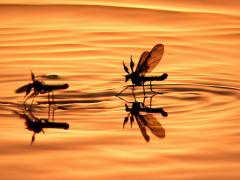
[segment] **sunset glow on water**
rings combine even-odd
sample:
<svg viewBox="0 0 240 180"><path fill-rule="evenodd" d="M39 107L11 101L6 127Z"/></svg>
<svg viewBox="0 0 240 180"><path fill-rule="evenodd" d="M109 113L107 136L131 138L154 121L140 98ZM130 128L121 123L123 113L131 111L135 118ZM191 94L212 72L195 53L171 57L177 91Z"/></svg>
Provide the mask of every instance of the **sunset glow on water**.
<svg viewBox="0 0 240 180"><path fill-rule="evenodd" d="M115 179L160 179L173 180L177 179L188 180L216 179L220 180L240 178L240 135L239 131L240 67L240 1L215 0L197 1L193 0L173 1L124 0L119 2L111 0L93 0L89 2L78 0L50 0L34 1L14 0L8 1L0 0L0 66L0 83L1 87L0 102L1 125L0 130L0 165L1 179ZM146 93L145 106L154 108L161 108L169 114L166 118L159 113L149 113L160 125L161 137L157 137L148 128L149 143L144 139L136 119L131 126L130 120L123 126L124 119L128 116L125 103L130 108L134 99L131 88L123 92L120 98L114 96L132 82L125 83L123 60L128 67L131 55L136 65L142 53L150 50L157 44L164 44L164 53L160 63L148 76L159 76L167 72L168 78L163 81L154 83L153 89L161 93L151 97L150 88L146 82ZM25 121L19 114L31 116L24 109L23 103L24 93L16 94L15 89L31 82L31 72L47 84L69 84L69 88L54 92L54 123L69 123L69 129L57 128L45 128L43 132L35 134L35 140L31 146L33 132L26 129ZM48 94L41 94L36 97L32 107L32 113L35 117L48 119ZM136 101L143 102L143 87L135 87ZM47 78L49 75L57 75L56 78ZM28 108L31 100L27 104Z"/></svg>

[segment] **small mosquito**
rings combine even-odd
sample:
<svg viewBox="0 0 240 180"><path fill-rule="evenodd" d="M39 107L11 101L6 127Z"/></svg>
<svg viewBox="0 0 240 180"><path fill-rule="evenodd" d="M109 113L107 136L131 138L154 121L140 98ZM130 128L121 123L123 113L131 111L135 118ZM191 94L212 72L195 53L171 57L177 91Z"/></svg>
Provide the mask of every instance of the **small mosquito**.
<svg viewBox="0 0 240 180"><path fill-rule="evenodd" d="M21 118L25 120L26 129L27 129L34 132L33 133L31 141L31 146L35 140L35 135L38 133L45 133L43 129L48 128L66 129L65 130L69 129L69 125L68 123L56 122L50 122L49 119L42 118L38 118L33 115L31 111L25 111L22 113L20 113L16 111L13 112Z"/></svg>
<svg viewBox="0 0 240 180"><path fill-rule="evenodd" d="M162 44L158 44L154 46L150 52L146 51L143 52L140 58L136 68L134 72L134 63L132 59L132 55L130 58L130 65L131 73L129 72L129 68L126 66L124 62L123 61L123 66L125 71L127 74L125 77L125 82L126 82L130 79L131 79L133 86L133 91L135 86L143 86L143 91L145 96L145 90L144 83L148 81L150 82L150 88L152 92L154 92L152 88L152 81L161 81L165 80L168 76L169 75L165 73L160 76L145 76L146 73L149 73L157 66L161 59L164 53L164 45ZM118 95L120 94L130 86L127 86L126 88L121 91Z"/></svg>
<svg viewBox="0 0 240 180"><path fill-rule="evenodd" d="M69 85L65 83L66 84L62 84L54 85L46 84L43 82L36 79L34 74L32 71L31 74L32 83L27 84L21 87L16 90L16 93L21 93L26 92L26 94L24 98L24 106L28 99L32 98L32 101L30 107L32 106L34 99L38 94L43 94L48 93L48 102L50 102L50 91L52 94L52 101L54 101L54 97L53 92L56 90L66 89L70 86ZM30 94L31 90L33 92Z"/></svg>
<svg viewBox="0 0 240 180"><path fill-rule="evenodd" d="M150 113L160 113L163 117L167 117L168 115L168 113L162 108L153 108L145 106L144 103L139 102L135 101L136 102L132 102L132 106L131 108L126 105L128 104L125 104L126 109L126 112L129 112L128 117L127 115L124 119L123 125L123 129L130 118L131 127L135 119L136 120L140 130L145 140L145 141L149 142L150 140L150 138L148 134L147 133L146 127L156 136L160 138L164 138L165 136L165 131L164 129L155 117ZM146 113L144 115L140 114L142 113Z"/></svg>

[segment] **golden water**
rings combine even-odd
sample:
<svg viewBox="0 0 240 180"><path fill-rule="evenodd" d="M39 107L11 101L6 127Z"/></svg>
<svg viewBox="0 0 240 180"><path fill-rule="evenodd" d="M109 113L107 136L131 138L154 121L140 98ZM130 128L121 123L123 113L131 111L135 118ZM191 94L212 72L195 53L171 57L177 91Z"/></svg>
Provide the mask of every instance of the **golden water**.
<svg viewBox="0 0 240 180"><path fill-rule="evenodd" d="M116 3L111 0L86 2L76 1L47 1L16 1L1 1L0 12L1 25L0 30L0 84L1 88L0 101L1 124L0 131L0 165L1 179L185 179L239 179L240 161L239 104L240 76L240 11L240 3L236 1L213 0L201 1L152 1L143 0L134 2L127 0ZM152 103L153 107L161 107L168 112L168 117L162 118L159 113L154 115L165 130L165 138L158 138L149 132L150 142L145 142L135 121L132 128L128 122L123 130L122 125L125 115L125 102L114 96L126 86L122 64L123 59L127 64L131 54L136 63L142 51L149 50L157 43L165 44L165 51L162 61L151 74L160 75L165 72L169 74L168 79L154 87L163 94L154 97ZM55 110L55 122L67 122L70 126L70 130L45 129L45 134L41 133L37 134L34 144L30 145L32 133L25 128L24 121L15 115L13 111L23 112L23 94L15 94L15 89L23 85L31 82L30 75L31 69L36 75L55 74L61 75L59 80L43 80L49 83L69 83L70 87L66 90L55 93L55 100L62 109ZM34 115L47 119L47 95L38 96L33 106ZM128 101L134 101L129 88L121 95ZM141 100L141 88L136 88L137 98ZM150 98L146 98L146 105L149 105Z"/></svg>

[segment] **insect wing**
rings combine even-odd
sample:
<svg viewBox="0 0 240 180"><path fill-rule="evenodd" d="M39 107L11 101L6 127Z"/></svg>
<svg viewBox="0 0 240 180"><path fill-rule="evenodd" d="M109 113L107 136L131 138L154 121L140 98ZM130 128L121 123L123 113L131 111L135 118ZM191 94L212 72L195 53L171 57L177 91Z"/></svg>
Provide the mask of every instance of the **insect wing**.
<svg viewBox="0 0 240 180"><path fill-rule="evenodd" d="M165 131L164 129L155 117L151 114L147 114L142 117L144 117L146 126L149 128L154 135L160 138L164 138L165 136Z"/></svg>
<svg viewBox="0 0 240 180"><path fill-rule="evenodd" d="M146 130L146 128L144 124L141 120L141 116L143 115L136 115L135 117L139 127L144 138L148 143L150 139L150 138L147 133Z"/></svg>
<svg viewBox="0 0 240 180"><path fill-rule="evenodd" d="M29 93L25 95L24 100L25 98L25 102L29 99L39 94L38 92L32 92L30 95ZM28 94L29 94L29 95L28 96Z"/></svg>
<svg viewBox="0 0 240 180"><path fill-rule="evenodd" d="M149 55L151 53L147 51L144 51L141 56L139 60L138 64L136 68L136 72L140 72L138 71L142 68L140 68Z"/></svg>
<svg viewBox="0 0 240 180"><path fill-rule="evenodd" d="M51 74L47 75L42 75L37 77L43 77L41 78L56 80L54 79L58 79L62 78L58 75L54 74Z"/></svg>
<svg viewBox="0 0 240 180"><path fill-rule="evenodd" d="M162 44L159 44L155 45L149 54L146 58L137 69L137 71L135 72L137 72L141 75L143 76L144 75L147 73L151 72L158 64L160 61L164 53L164 46ZM141 58L143 55L142 53L142 55Z"/></svg>
<svg viewBox="0 0 240 180"><path fill-rule="evenodd" d="M34 84L31 83L27 84L19 88L14 92L19 93L27 92L26 93L28 94L31 90L33 86L33 85Z"/></svg>
<svg viewBox="0 0 240 180"><path fill-rule="evenodd" d="M16 89L16 91L14 92L18 93L22 93L27 91L29 84L25 85L20 87L21 88Z"/></svg>

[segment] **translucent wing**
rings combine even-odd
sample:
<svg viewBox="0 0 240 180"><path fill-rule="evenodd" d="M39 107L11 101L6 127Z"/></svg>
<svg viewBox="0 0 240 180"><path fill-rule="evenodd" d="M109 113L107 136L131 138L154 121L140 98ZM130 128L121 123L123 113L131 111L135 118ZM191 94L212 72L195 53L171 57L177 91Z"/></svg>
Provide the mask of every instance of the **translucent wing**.
<svg viewBox="0 0 240 180"><path fill-rule="evenodd" d="M163 44L158 44L156 45L155 45L148 55L144 52L141 57L139 61L139 65L136 70L136 72L143 76L146 73L150 72L157 66L161 59L164 53L164 48ZM141 60L142 58L144 60ZM141 61L141 64L140 62Z"/></svg>
<svg viewBox="0 0 240 180"><path fill-rule="evenodd" d="M143 115L136 115L135 117L139 127L144 138L148 143L150 139L151 138L147 135L146 131L146 128L144 124L141 120L142 119L141 116Z"/></svg>
<svg viewBox="0 0 240 180"><path fill-rule="evenodd" d="M165 136L165 131L164 129L155 117L151 114L147 114L142 117L144 117L146 126L149 128L154 135L160 138L164 138Z"/></svg>
<svg viewBox="0 0 240 180"><path fill-rule="evenodd" d="M62 78L58 75L54 74L51 74L47 75L41 75L40 77L47 79L58 79Z"/></svg>
<svg viewBox="0 0 240 180"><path fill-rule="evenodd" d="M136 71L138 71L148 56L149 56L150 52L146 51L144 51L141 56L139 60L138 64L136 68Z"/></svg>
<svg viewBox="0 0 240 180"><path fill-rule="evenodd" d="M32 84L30 83L28 84L27 84L19 88L14 92L19 93L27 92L31 87L32 89Z"/></svg>

